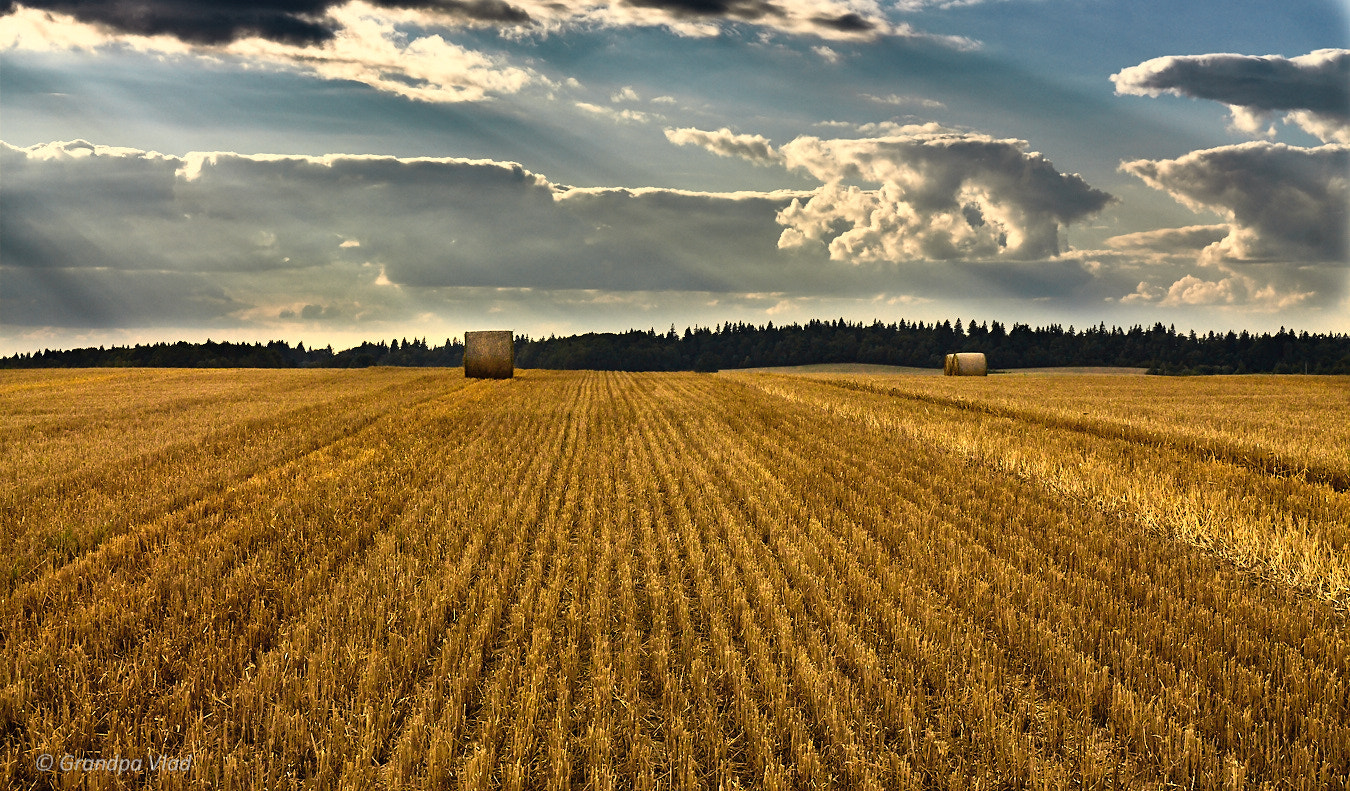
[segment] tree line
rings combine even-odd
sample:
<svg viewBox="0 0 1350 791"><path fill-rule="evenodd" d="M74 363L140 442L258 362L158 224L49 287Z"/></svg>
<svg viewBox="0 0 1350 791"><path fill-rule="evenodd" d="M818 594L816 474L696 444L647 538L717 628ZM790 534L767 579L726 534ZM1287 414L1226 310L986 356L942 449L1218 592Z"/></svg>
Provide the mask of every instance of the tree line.
<svg viewBox="0 0 1350 791"><path fill-rule="evenodd" d="M734 323L659 333L655 329L516 339L516 367L640 371L713 370L827 363L863 363L940 368L946 353L968 351L984 352L995 369L1056 366L1108 366L1145 367L1158 374L1294 373L1350 374L1350 335L1297 332L1283 328L1277 333L1183 333L1162 325L1107 328L1105 324L1080 330L1055 324L1033 328L1027 324L971 321L855 323L840 319L787 325ZM177 342L34 352L0 358L0 368L153 367L356 368L374 366L461 366L465 347L457 338L433 347L423 338L368 342L340 351L278 341L265 343Z"/></svg>

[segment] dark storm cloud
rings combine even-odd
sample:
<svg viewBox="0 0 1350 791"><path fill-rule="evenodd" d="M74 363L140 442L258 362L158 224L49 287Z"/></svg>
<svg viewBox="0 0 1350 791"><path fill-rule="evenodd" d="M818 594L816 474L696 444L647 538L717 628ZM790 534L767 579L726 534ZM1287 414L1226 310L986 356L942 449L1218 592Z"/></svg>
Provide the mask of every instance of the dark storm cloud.
<svg viewBox="0 0 1350 791"><path fill-rule="evenodd" d="M850 12L834 16L815 16L811 20L821 27L845 33L864 33L874 30L876 26L874 22L868 20L856 13Z"/></svg>
<svg viewBox="0 0 1350 791"><path fill-rule="evenodd" d="M475 21L513 25L522 25L530 23L532 19L529 13L502 0L474 0L466 2L455 0L444 0L425 6L412 4L392 3L376 3L388 7L425 7L445 14Z"/></svg>
<svg viewBox="0 0 1350 791"><path fill-rule="evenodd" d="M20 6L69 15L83 22L102 25L124 34L143 35L169 35L192 44L217 45L253 36L296 45L317 44L333 38L339 26L328 15L329 9L343 4L334 0L256 0L200 2L196 0L142 0L138 3L118 0L32 0L21 3L10 2L4 6L4 14L11 14ZM427 2L392 2L377 0L372 4L387 8L424 10L467 20L514 25L530 22L528 13L501 0L431 0Z"/></svg>
<svg viewBox="0 0 1350 791"><path fill-rule="evenodd" d="M199 2L195 0L151 0L139 2L123 2L119 0L95 0L91 2L76 0L33 0L29 2L7 4L4 14L12 13L20 6L66 14L85 22L103 25L123 33L141 35L167 34L188 42L200 44L220 44L251 36L297 44L317 43L332 38L334 28L324 18L326 10L332 3L327 0L266 0L262 2Z"/></svg>
<svg viewBox="0 0 1350 791"><path fill-rule="evenodd" d="M626 4L634 7L659 9L665 11L678 18L727 18L754 21L767 16L780 16L784 13L778 6L765 0L626 0Z"/></svg>
<svg viewBox="0 0 1350 791"><path fill-rule="evenodd" d="M867 37L882 32L883 22L878 19L869 19L856 12L841 9L835 14L810 13L820 9L792 2L770 2L766 0L623 0L624 4L636 8L659 9L678 19L721 19L784 24L794 29L831 37Z"/></svg>

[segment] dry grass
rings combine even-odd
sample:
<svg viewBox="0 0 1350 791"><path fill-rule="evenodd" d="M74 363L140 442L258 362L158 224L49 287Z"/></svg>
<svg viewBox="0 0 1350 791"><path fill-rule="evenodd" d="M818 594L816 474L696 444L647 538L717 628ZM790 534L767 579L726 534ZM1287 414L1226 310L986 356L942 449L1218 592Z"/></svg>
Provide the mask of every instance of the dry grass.
<svg viewBox="0 0 1350 791"><path fill-rule="evenodd" d="M1350 398L1339 397L1350 385L1344 378L1250 377L1210 380L1070 376L1051 380L951 382L853 377L806 382L784 378L747 380L759 387L950 452L987 468L1020 476L1058 494L1080 499L1207 549L1242 567L1318 595L1341 609L1350 607L1350 408ZM1311 424L1326 426L1315 434L1291 434L1288 428Z"/></svg>
<svg viewBox="0 0 1350 791"><path fill-rule="evenodd" d="M805 365L736 369L741 373L815 374L858 374L881 375L921 375L936 376L942 374L942 369L858 363L823 363Z"/></svg>
<svg viewBox="0 0 1350 791"><path fill-rule="evenodd" d="M1350 781L1350 641L1343 613L1348 495L1334 486L1253 463L1250 436L1225 434L1228 423L1274 432L1268 417L1220 414L1185 380L1146 380L1152 388L1117 394L1092 377L945 391L943 379L521 372L515 382L467 381L457 372L33 372L0 376L4 454L3 563L14 569L0 601L0 783L7 787L428 788L1346 788ZM37 773L41 753L93 756L194 755L188 774ZM1332 418L1339 407L1307 397L1317 380L1239 380L1208 396ZM1304 451L1287 442L1273 456L1284 465ZM1306 444L1336 447L1334 430Z"/></svg>

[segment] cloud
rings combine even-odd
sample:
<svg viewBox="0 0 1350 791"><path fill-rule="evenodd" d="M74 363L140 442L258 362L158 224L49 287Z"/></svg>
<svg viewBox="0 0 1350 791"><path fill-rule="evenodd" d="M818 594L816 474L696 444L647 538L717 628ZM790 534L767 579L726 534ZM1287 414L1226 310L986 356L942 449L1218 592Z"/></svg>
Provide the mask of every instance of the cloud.
<svg viewBox="0 0 1350 791"><path fill-rule="evenodd" d="M898 9L908 12L918 12L930 8L948 9L972 6L995 1L993 0L896 0L895 5Z"/></svg>
<svg viewBox="0 0 1350 791"><path fill-rule="evenodd" d="M606 117L618 122L627 123L648 123L653 119L653 115L643 111L628 109L617 109L587 102L573 102L577 108L589 113Z"/></svg>
<svg viewBox="0 0 1350 791"><path fill-rule="evenodd" d="M134 3L82 2L75 0L29 0L4 6L3 16L37 15L101 31L99 35L118 40L164 37L195 47L217 49L238 41L259 40L300 48L325 45L338 39L354 6L406 23L419 30L495 27L512 36L529 31L540 33L575 27L664 27L685 35L716 35L724 24L751 25L787 35L808 35L829 40L869 40L884 36L921 38L966 50L977 45L964 37L927 35L904 24L890 23L877 0L587 0L563 4L550 0L378 0L370 5L341 0L258 0L191 2L184 0L140 0Z"/></svg>
<svg viewBox="0 0 1350 791"><path fill-rule="evenodd" d="M1286 120L1298 126L1324 142L1334 142L1346 144L1350 144L1350 121L1343 117L1326 114L1321 114L1307 110L1297 110L1286 115Z"/></svg>
<svg viewBox="0 0 1350 791"><path fill-rule="evenodd" d="M812 125L819 128L847 130L859 137L866 137L870 138L909 135L917 126L911 122L889 121L859 123L838 120L815 121Z"/></svg>
<svg viewBox="0 0 1350 791"><path fill-rule="evenodd" d="M962 237L997 221L1030 237L1054 238L1036 223L1052 224L1107 199L1024 149L1024 143L918 128L908 138L830 141L802 138L777 149L784 162L835 180L815 190L703 192L653 188L568 188L513 162L362 155L291 156L204 152L179 156L72 141L19 148L0 143L0 323L6 326L141 327L335 328L356 332L388 322L475 316L493 308L574 321L580 305L621 305L625 316L720 302L727 311L745 294L773 294L755 310L833 299L871 300L878 293L906 295L904 305L948 298L1091 300L1129 292L1140 279L1152 284L1125 302L1201 304L1232 310L1311 306L1338 294L1345 268L1252 263L1195 269L1196 247L1228 227L1201 226L1122 236L1103 254L1022 260L965 243ZM1151 250L1191 251L1187 268L1168 262L1122 281L1120 261ZM829 205L837 190L865 204L871 213ZM805 238L811 219L823 223L819 237ZM800 245L781 244L793 230L805 235ZM1015 181L1025 187L1016 199L1003 196ZM911 225L887 227L893 216L903 216Z"/></svg>
<svg viewBox="0 0 1350 791"><path fill-rule="evenodd" d="M1193 255L1226 237L1230 232L1230 227L1226 225L1197 225L1178 228L1163 228L1114 236L1104 240L1107 246L1116 250L1140 251L1152 251L1166 254L1187 253Z"/></svg>
<svg viewBox="0 0 1350 791"><path fill-rule="evenodd" d="M1237 280L1231 277L1218 281L1204 281L1192 275L1188 275L1171 285L1161 303L1166 306L1188 305L1197 306L1232 304L1236 299L1235 291L1241 288Z"/></svg>
<svg viewBox="0 0 1350 791"><path fill-rule="evenodd" d="M297 320L372 321L404 312L432 310L445 289L526 288L559 290L744 292L796 284L807 290L851 288L821 269L824 258L779 252L776 214L802 192L705 193L648 188L569 189L510 162L355 155L295 156L195 153L180 157L73 141L21 148L0 143L0 278L5 284L0 310L3 324L63 324L67 326L144 326L189 320L222 324L279 319L284 311ZM305 310L305 305L344 306L341 310Z"/></svg>
<svg viewBox="0 0 1350 791"><path fill-rule="evenodd" d="M37 11L55 13L136 36L168 35L183 41L199 44L222 44L242 38L257 37L299 45L322 42L333 38L332 24L325 17L329 3L315 0L287 0L283 2L232 2L202 3L183 0L155 0L133 3L87 3L74 0L32 0L24 4L10 3L6 9L7 14L24 7Z"/></svg>
<svg viewBox="0 0 1350 791"><path fill-rule="evenodd" d="M207 323L217 326L230 326L238 323L233 314L248 305L231 297L208 277L192 273L143 271L123 272L75 267L17 268L0 267L5 287L0 292L0 323L11 326L58 326L92 328L127 328L172 324L191 326Z"/></svg>
<svg viewBox="0 0 1350 791"><path fill-rule="evenodd" d="M340 319L352 319L356 318L353 305L322 304L306 303L298 311L293 308L283 308L278 314L278 318L284 320L299 320L305 322L333 321Z"/></svg>
<svg viewBox="0 0 1350 791"><path fill-rule="evenodd" d="M531 14L522 7L503 0L411 0L407 2L378 0L372 6L340 0L142 0L133 3L113 2L81 2L77 0L29 0L7 3L3 14L37 13L52 19L63 18L107 31L110 35L136 37L168 37L194 45L217 47L244 40L259 39L301 47L330 42L338 36L354 7L385 10L388 15L438 20L441 24L519 26L532 24Z"/></svg>
<svg viewBox="0 0 1350 791"><path fill-rule="evenodd" d="M505 60L461 47L437 35L410 36L399 30L394 19L383 10L365 3L354 2L327 10L330 33L317 41L301 43L258 35L205 42L189 38L190 47L167 31L150 36L133 33L114 35L98 25L18 6L0 21L0 49L78 50L97 51L122 47L157 55L194 56L287 70L327 80L347 80L418 101L445 103L482 100L491 96L515 93L540 78L530 71L509 65Z"/></svg>
<svg viewBox="0 0 1350 791"><path fill-rule="evenodd" d="M1234 273L1217 280L1207 280L1188 274L1166 287L1155 286L1140 281L1135 291L1119 299L1124 304L1156 304L1166 307L1192 307L1223 308L1264 312L1274 312L1311 304L1318 295L1316 291L1298 291L1271 284L1261 285L1255 277Z"/></svg>
<svg viewBox="0 0 1350 791"><path fill-rule="evenodd" d="M1028 260L1058 255L1058 227L1091 214L1105 206L1112 198L1075 175L1061 174L1039 154L1026 152L1026 142L946 130L935 124L908 126L889 124L875 127L889 134L883 137L826 140L800 136L777 150L763 136L737 134L726 128L711 132L694 128L666 129L667 139L678 145L697 145L721 156L742 158L760 165L777 164L807 173L825 184L778 213L778 222L785 227L777 243L781 249L796 249L818 244L827 247L832 260L849 262L1008 259ZM870 189L848 181L880 185Z"/></svg>
<svg viewBox="0 0 1350 791"><path fill-rule="evenodd" d="M831 259L856 263L874 261L1009 259L1024 260L1057 256L1059 227L1101 210L1112 198L1075 175L1061 174L1040 153L1028 152L1026 142L951 131L932 124L901 128L898 134L875 138L825 140L800 136L778 150L788 168L801 170L826 183L807 200L796 200L778 215L784 229L778 245L794 249L814 243L827 245ZM869 189L852 182L880 185Z"/></svg>
<svg viewBox="0 0 1350 791"><path fill-rule="evenodd" d="M1120 302L1125 304L1138 303L1144 303L1157 301L1167 294L1165 290L1150 286L1147 282L1141 281L1133 292L1120 298Z"/></svg>
<svg viewBox="0 0 1350 791"><path fill-rule="evenodd" d="M561 28L579 25L613 27L665 27L678 34L696 36L718 35L727 25L750 25L766 31L789 35L804 35L827 40L872 40L887 36L930 40L943 45L962 48L974 45L968 39L923 33L907 25L890 23L877 0L610 0L563 5L546 0L531 0L525 6L538 21Z"/></svg>
<svg viewBox="0 0 1350 791"><path fill-rule="evenodd" d="M714 132L694 128L666 129L666 138L678 145L696 145L721 156L806 171L825 185L779 212L777 221L785 227L777 244L785 250L824 244L832 260L849 262L1044 258L1058 254L1058 227L1100 210L1111 197L1090 187L1079 176L1061 174L1039 154L1026 152L1026 142L945 130L934 124L905 127L887 124L888 137L826 140L800 136L777 150L761 135L737 134L725 127ZM846 181L881 185L871 189Z"/></svg>
<svg viewBox="0 0 1350 791"><path fill-rule="evenodd" d="M759 135L737 134L726 128L711 132L693 128L665 129L665 135L669 141L677 145L697 145L719 156L745 159L759 165L781 164L782 158L772 146L769 140Z"/></svg>
<svg viewBox="0 0 1350 791"><path fill-rule="evenodd" d="M1194 211L1215 211L1228 218L1229 234L1203 248L1202 259L1217 261L1345 262L1350 253L1347 225L1350 221L1350 145L1325 145L1311 149L1258 141L1197 151L1172 160L1139 160L1121 163L1121 169L1144 180L1151 187L1162 190Z"/></svg>
<svg viewBox="0 0 1350 791"><path fill-rule="evenodd" d="M946 105L942 102L918 96L891 94L884 96L878 96L864 93L859 95L863 98L876 103L900 106L917 106L926 109L945 109Z"/></svg>
<svg viewBox="0 0 1350 791"><path fill-rule="evenodd" d="M1205 278L1188 272L1165 288L1144 283L1121 302L1156 301L1165 306L1217 306L1272 311L1333 301L1345 290L1344 268L1350 257L1350 50L1326 49L1295 58L1225 54L1156 58L1111 76L1118 93L1155 96L1165 93L1224 102L1231 110L1233 127L1253 136L1274 137L1274 114L1285 111L1285 119L1329 143L1312 149L1262 141L1195 151L1175 159L1122 162L1120 168L1197 212L1214 212L1225 218L1226 224L1166 229L1114 237L1106 242L1112 248L1143 256L1151 264L1176 266L1183 258L1222 276Z"/></svg>
<svg viewBox="0 0 1350 791"><path fill-rule="evenodd" d="M837 64L841 59L841 55L836 51L830 47L821 45L817 46L811 48L813 52L826 62L832 64Z"/></svg>
<svg viewBox="0 0 1350 791"><path fill-rule="evenodd" d="M1327 142L1350 143L1350 49L1323 49L1298 57L1216 54L1158 57L1110 76L1118 94L1152 96L1166 94L1218 101L1231 107L1234 127L1252 134L1269 135L1271 130L1265 127L1273 113L1289 111L1285 119Z"/></svg>
<svg viewBox="0 0 1350 791"><path fill-rule="evenodd" d="M636 7L658 9L678 18L702 18L713 17L734 19L752 22L783 13L775 4L766 0L628 0L629 4Z"/></svg>
<svg viewBox="0 0 1350 791"><path fill-rule="evenodd" d="M502 37L543 36L559 31L664 27L679 35L717 36L729 25L754 25L766 36L780 34L829 40L872 40L883 36L926 40L963 50L978 46L966 38L933 35L888 22L877 0L587 0L575 4L543 0L264 0L189 2L182 0L139 0L129 3L34 0L0 6L0 51L138 52L158 58L195 58L216 66L283 70L323 80L352 82L415 101L438 103L479 102L520 92L531 85L553 88L558 84L530 67L513 64L506 56L451 40L467 28L495 28ZM635 110L616 114L615 121L643 123L651 119ZM636 101L636 91L628 87L615 94L614 102ZM834 51L822 45L814 49L827 60Z"/></svg>

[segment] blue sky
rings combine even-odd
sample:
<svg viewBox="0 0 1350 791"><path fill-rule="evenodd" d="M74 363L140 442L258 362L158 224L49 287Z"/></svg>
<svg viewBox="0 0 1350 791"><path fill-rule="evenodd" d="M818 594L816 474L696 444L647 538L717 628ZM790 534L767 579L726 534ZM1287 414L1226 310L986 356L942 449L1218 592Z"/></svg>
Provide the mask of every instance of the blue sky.
<svg viewBox="0 0 1350 791"><path fill-rule="evenodd" d="M456 336L471 328L506 327L534 335L734 321L995 319L1039 324L1170 323L1182 328L1350 330L1347 206L1350 191L1350 21L1341 2L1211 2L760 0L647 0L564 4L503 0L336 4L321 0L213 4L152 0L135 5L60 1L10 6L0 31L0 352L175 339L288 340L342 346L367 338Z"/></svg>

